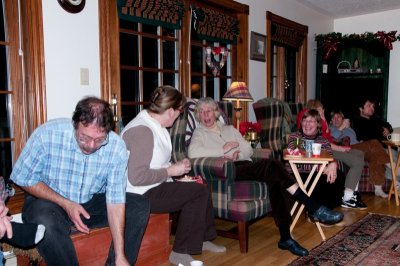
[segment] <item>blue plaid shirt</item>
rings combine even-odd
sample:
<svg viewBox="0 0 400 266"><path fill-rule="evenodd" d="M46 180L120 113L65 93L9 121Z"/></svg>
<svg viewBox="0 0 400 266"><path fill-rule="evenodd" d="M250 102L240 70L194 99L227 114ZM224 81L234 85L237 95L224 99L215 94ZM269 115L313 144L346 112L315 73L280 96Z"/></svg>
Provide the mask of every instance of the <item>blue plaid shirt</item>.
<svg viewBox="0 0 400 266"><path fill-rule="evenodd" d="M125 203L128 155L124 141L114 132L109 133L108 143L92 154L86 155L80 149L74 135L74 130L71 119L56 119L50 121L39 127L35 130L29 139L13 168L11 179L20 186L32 186L40 182L44 183L60 195L68 199L77 203L86 203L97 193L106 193L106 199L107 203Z"/></svg>

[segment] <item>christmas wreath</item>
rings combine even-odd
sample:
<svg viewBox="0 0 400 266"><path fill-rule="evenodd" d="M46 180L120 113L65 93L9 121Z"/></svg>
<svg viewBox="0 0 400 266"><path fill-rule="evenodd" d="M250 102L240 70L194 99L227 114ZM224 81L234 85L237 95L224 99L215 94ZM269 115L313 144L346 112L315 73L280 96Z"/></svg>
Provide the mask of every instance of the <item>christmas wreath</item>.
<svg viewBox="0 0 400 266"><path fill-rule="evenodd" d="M211 70L214 76L220 75L220 71L223 67L224 66L228 56L228 49L223 47L207 47L206 50L206 57L205 55L206 62L208 66ZM218 57L219 61L215 58Z"/></svg>

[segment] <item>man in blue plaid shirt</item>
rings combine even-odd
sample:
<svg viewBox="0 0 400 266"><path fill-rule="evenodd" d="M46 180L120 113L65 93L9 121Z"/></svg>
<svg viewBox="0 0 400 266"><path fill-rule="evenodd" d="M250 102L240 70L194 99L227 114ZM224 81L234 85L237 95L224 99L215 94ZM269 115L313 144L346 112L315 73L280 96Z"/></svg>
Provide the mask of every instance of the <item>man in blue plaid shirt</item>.
<svg viewBox="0 0 400 266"><path fill-rule="evenodd" d="M149 204L145 198L140 195L126 192L126 173L128 156L124 141L113 131L114 125L113 116L109 103L94 97L87 97L78 102L75 110L72 119L57 119L49 121L35 130L26 144L13 169L11 179L18 185L27 192L22 213L23 222L42 224L47 228L45 238L38 244L37 248L47 265L78 265L76 254L70 235L72 226L82 233L89 233L91 228L110 226L113 241L111 245L106 265L133 265L136 260L141 241L149 216Z"/></svg>

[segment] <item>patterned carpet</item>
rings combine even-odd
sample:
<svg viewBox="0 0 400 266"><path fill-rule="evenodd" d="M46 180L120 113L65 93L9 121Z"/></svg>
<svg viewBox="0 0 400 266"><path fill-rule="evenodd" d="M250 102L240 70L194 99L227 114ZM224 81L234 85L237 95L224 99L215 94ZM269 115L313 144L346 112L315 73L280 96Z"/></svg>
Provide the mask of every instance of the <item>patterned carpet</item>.
<svg viewBox="0 0 400 266"><path fill-rule="evenodd" d="M362 219L352 225L345 228L336 235L329 239L310 251L309 256L298 258L289 265L293 266L298 265L380 265L400 265L400 217L388 216L370 213Z"/></svg>

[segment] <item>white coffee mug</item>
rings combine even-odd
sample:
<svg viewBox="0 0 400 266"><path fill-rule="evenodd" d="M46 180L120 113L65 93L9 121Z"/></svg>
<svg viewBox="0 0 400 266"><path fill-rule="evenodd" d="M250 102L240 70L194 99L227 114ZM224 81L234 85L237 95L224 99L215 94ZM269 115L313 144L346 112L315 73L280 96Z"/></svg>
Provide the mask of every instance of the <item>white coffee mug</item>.
<svg viewBox="0 0 400 266"><path fill-rule="evenodd" d="M400 140L400 134L398 133L391 133L393 134L389 134L387 137L388 140L394 142L399 142Z"/></svg>
<svg viewBox="0 0 400 266"><path fill-rule="evenodd" d="M203 266L203 262L198 260L194 260L190 262L190 265L193 266Z"/></svg>
<svg viewBox="0 0 400 266"><path fill-rule="evenodd" d="M322 144L318 143L313 143L312 146L312 153L314 157L319 157L321 153L321 150Z"/></svg>

